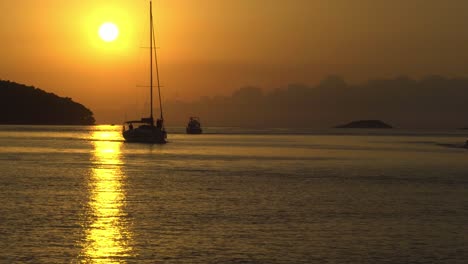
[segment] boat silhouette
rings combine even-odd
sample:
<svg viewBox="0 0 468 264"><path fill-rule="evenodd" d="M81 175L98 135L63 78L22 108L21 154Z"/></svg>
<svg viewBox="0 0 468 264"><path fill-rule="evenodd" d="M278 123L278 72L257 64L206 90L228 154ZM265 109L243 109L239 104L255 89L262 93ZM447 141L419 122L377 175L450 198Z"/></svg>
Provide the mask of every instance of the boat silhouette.
<svg viewBox="0 0 468 264"><path fill-rule="evenodd" d="M199 118L197 117L190 117L186 129L186 133L189 134L201 134L202 132L201 123Z"/></svg>
<svg viewBox="0 0 468 264"><path fill-rule="evenodd" d="M163 111L162 107L161 94L157 52L155 48L156 46L155 33L153 21L152 5L152 1L150 1L149 15L150 19L150 116L141 118L140 120L125 121L123 125L122 134L126 142L134 142L149 143L162 144L166 143L167 135L164 125ZM153 108L153 55L154 57L154 61L159 98L160 112L160 117L154 123Z"/></svg>

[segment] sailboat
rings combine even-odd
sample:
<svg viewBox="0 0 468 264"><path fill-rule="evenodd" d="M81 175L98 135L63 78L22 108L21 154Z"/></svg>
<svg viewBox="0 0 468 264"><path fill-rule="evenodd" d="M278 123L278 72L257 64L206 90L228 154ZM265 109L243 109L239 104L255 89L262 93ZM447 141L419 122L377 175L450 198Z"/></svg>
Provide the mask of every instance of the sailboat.
<svg viewBox="0 0 468 264"><path fill-rule="evenodd" d="M167 133L164 126L164 122L162 104L158 64L155 35L153 22L152 5L152 1L150 1L150 73L150 116L141 118L140 120L126 121L123 126L122 134L126 142L137 142L146 143L163 144L167 142ZM158 91L159 97L160 115L155 124L153 114L153 55L154 59Z"/></svg>

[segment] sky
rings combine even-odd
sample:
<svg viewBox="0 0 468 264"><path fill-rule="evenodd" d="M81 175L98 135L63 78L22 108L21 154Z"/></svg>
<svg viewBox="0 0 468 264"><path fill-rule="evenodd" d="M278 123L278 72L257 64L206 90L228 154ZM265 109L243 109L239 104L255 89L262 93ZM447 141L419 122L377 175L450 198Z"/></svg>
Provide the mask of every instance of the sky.
<svg viewBox="0 0 468 264"><path fill-rule="evenodd" d="M154 0L154 11L161 80L165 100L195 100L204 96L230 95L242 86L258 86L266 91L296 83L312 85L329 75L339 75L351 82L361 82L376 78L392 78L402 75L418 78L432 74L454 77L466 77L468 62L468 22L466 18L468 0L354 0L254 0ZM148 103L147 94L148 76L148 0L88 0L74 1L52 0L23 0L19 1L0 1L0 78L35 86L58 95L70 97L92 109L99 123L117 123L132 116ZM98 35L99 26L105 22L113 22L119 27L120 35L115 42L104 42Z"/></svg>

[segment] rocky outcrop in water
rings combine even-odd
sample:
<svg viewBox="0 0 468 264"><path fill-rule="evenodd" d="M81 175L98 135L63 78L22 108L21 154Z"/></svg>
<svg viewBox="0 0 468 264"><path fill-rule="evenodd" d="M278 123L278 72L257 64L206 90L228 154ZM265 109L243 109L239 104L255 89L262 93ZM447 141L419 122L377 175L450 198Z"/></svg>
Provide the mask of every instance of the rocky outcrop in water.
<svg viewBox="0 0 468 264"><path fill-rule="evenodd" d="M358 121L354 121L350 123L343 125L336 126L336 128L366 128L370 129L377 128L391 128L393 127L379 120L360 120Z"/></svg>

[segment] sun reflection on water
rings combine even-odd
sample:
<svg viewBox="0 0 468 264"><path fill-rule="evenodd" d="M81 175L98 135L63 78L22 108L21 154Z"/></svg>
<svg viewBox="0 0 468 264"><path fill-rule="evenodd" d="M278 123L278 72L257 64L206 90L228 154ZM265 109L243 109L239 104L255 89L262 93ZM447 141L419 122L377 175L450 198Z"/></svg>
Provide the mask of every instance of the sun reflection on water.
<svg viewBox="0 0 468 264"><path fill-rule="evenodd" d="M126 199L124 187L125 183L125 176L121 169L122 162L121 157L121 148L122 142L118 141L112 141L113 138L118 138L118 131L102 131L96 130L92 136L92 141L94 145L92 174L89 183L89 205L90 210L87 216L87 222L85 244L83 247L84 262L101 263L112 263L119 262L132 255L132 248L130 244L131 239L131 234L128 228L128 222L124 208Z"/></svg>

